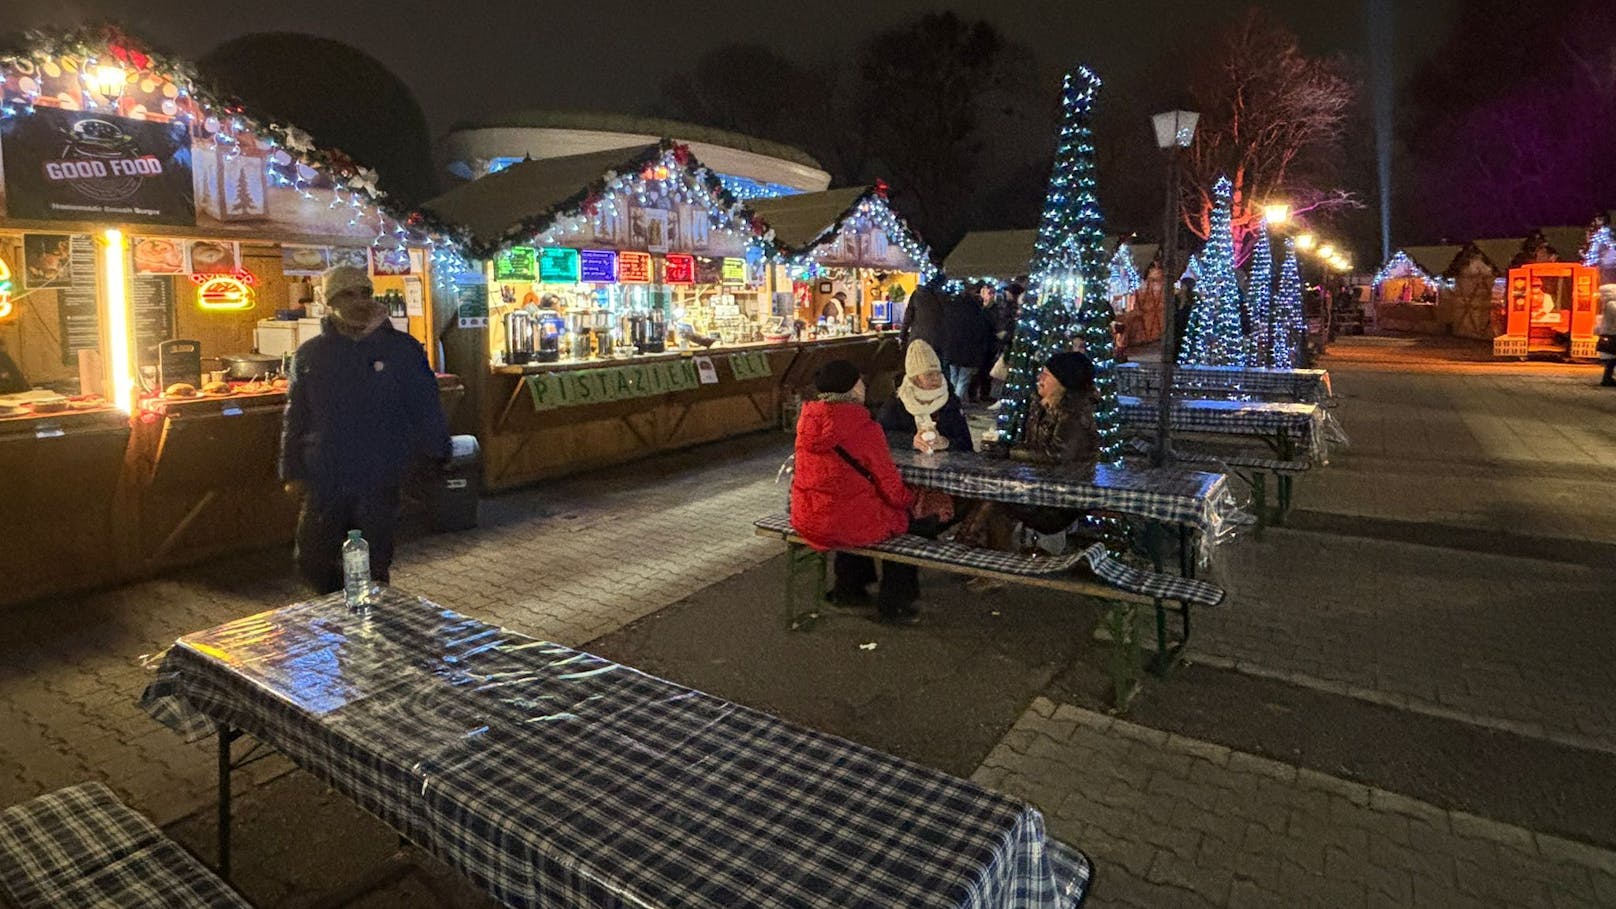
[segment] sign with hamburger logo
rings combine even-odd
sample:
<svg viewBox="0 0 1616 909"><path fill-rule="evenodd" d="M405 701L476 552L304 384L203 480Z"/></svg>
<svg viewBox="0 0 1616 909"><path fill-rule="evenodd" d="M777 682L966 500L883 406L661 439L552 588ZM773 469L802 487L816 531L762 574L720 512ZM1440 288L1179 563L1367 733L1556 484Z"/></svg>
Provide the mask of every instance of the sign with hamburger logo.
<svg viewBox="0 0 1616 909"><path fill-rule="evenodd" d="M0 155L3 159L7 214L17 219L144 224L193 225L195 217L190 138L183 124L146 122L100 112L38 107L30 115L0 119Z"/></svg>

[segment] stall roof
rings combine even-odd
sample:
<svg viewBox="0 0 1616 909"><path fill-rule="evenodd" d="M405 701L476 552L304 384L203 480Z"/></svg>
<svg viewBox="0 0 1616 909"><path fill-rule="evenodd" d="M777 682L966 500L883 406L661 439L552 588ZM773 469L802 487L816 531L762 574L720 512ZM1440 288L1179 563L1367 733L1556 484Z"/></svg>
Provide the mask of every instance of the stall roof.
<svg viewBox="0 0 1616 909"><path fill-rule="evenodd" d="M1511 261L1524 243L1524 238L1492 238L1475 240L1471 242L1476 247L1499 274L1507 273Z"/></svg>
<svg viewBox="0 0 1616 909"><path fill-rule="evenodd" d="M1037 234L1037 230L1000 230L996 231L973 231L964 236L945 260L943 271L953 278L990 278L1009 280L1029 273L1030 263Z"/></svg>
<svg viewBox="0 0 1616 909"><path fill-rule="evenodd" d="M774 232L776 244L790 251L800 252L829 228L838 224L865 195L873 191L873 186L856 186L795 195L749 200L748 205Z"/></svg>
<svg viewBox="0 0 1616 909"><path fill-rule="evenodd" d="M1541 232L1549 242L1557 254L1559 262L1580 262L1581 249L1586 241L1588 232L1586 227L1567 226L1541 227Z"/></svg>
<svg viewBox="0 0 1616 909"><path fill-rule="evenodd" d="M1462 249L1459 245L1404 246L1401 251L1429 276L1440 276L1446 273Z"/></svg>
<svg viewBox="0 0 1616 909"><path fill-rule="evenodd" d="M628 149L617 149L581 155L526 161L462 185L423 204L424 209L442 219L469 230L477 251L486 252L495 250L513 229L545 213L558 214L574 200L581 205L591 185L601 180L608 171L626 172L637 170L660 156L663 146L655 144Z"/></svg>

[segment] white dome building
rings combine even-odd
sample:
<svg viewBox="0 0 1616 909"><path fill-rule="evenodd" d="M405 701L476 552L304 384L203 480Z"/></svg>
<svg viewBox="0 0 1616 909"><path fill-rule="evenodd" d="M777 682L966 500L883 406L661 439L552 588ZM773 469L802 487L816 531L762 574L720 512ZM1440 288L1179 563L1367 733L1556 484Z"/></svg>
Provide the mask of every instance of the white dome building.
<svg viewBox="0 0 1616 909"><path fill-rule="evenodd" d="M715 172L728 190L740 199L781 196L827 189L831 178L810 155L789 146L723 130L652 117L572 111L521 110L455 125L439 144L438 155L446 174L455 182L474 180L524 160L572 156L609 150L641 147L664 138L687 144L695 157Z"/></svg>

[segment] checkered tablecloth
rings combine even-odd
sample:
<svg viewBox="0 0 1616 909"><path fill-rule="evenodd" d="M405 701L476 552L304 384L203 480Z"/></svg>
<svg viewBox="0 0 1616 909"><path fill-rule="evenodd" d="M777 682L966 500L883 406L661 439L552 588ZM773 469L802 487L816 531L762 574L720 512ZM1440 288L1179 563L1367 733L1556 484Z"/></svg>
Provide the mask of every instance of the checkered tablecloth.
<svg viewBox="0 0 1616 909"><path fill-rule="evenodd" d="M518 635L390 589L366 617L349 613L340 594L275 610L182 638L170 649L142 702L154 715L189 733L223 721L269 743L511 907L1009 907L1013 909L1071 909L1082 901L1090 874L1087 858L1045 836L1042 815L1028 805L954 777L697 692L588 654Z"/></svg>
<svg viewBox="0 0 1616 909"><path fill-rule="evenodd" d="M1175 365L1174 391L1184 397L1244 397L1256 400L1276 399L1328 405L1334 401L1329 371L1320 369L1275 369L1247 367L1194 365ZM1119 394L1153 398L1160 393L1163 381L1162 367L1158 361L1119 363L1114 373Z"/></svg>
<svg viewBox="0 0 1616 909"><path fill-rule="evenodd" d="M1209 544L1222 543L1250 521L1229 489L1225 475L1182 468L1113 468L1104 466L1082 470L994 457L982 453L946 451L928 454L902 447L893 449L893 458L907 485L930 488L965 497L1040 506L1113 511L1198 530Z"/></svg>
<svg viewBox="0 0 1616 909"><path fill-rule="evenodd" d="M1182 399L1173 401L1171 428L1175 432L1274 437L1283 436L1318 463L1327 463L1331 445L1345 445L1348 441L1338 422L1326 408L1315 404L1283 402L1263 402L1220 399ZM1156 399L1119 395L1118 400L1125 427L1134 432L1154 429L1158 421Z"/></svg>

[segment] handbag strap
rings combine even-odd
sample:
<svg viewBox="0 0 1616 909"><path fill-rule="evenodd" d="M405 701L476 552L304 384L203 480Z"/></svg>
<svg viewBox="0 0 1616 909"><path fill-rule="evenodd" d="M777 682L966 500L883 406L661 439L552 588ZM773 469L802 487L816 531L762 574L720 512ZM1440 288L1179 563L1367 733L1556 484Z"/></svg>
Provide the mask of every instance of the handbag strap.
<svg viewBox="0 0 1616 909"><path fill-rule="evenodd" d="M880 487L879 482L872 472L856 459L841 445L835 445L834 452L875 487L879 493Z"/></svg>

